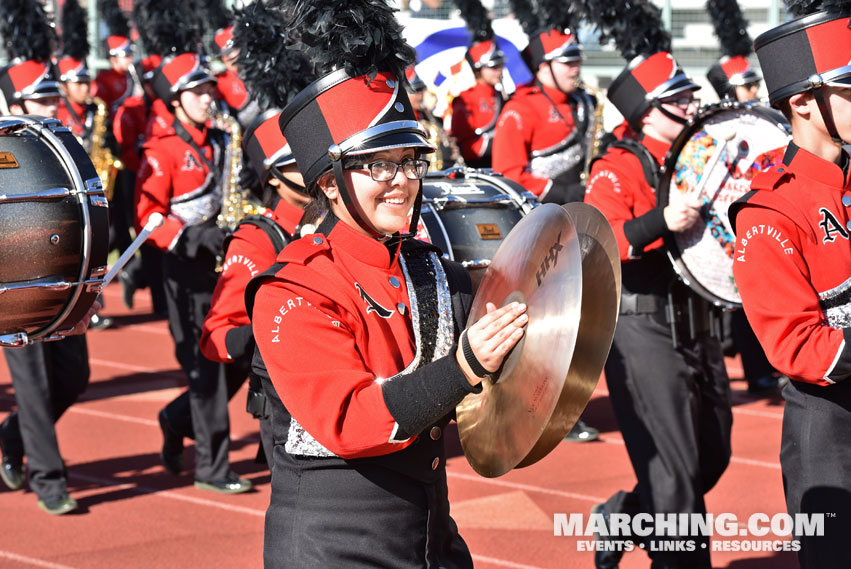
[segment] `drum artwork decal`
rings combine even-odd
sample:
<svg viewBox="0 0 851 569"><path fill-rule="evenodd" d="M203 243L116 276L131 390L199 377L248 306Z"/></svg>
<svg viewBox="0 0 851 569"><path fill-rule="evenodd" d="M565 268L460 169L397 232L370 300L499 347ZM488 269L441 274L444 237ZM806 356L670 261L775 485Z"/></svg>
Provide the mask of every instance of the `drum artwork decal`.
<svg viewBox="0 0 851 569"><path fill-rule="evenodd" d="M743 104L726 102L708 107L690 122L675 142L666 160L666 169L660 183L659 204L661 208L676 200L695 196L702 203L701 216L697 223L686 231L674 234L668 240L668 250L676 269L694 290L714 304L730 308L741 307L741 300L733 278L732 268L735 237L728 216L729 206L749 191L751 181L755 175L782 161L789 136L783 117L777 112L754 103Z"/></svg>

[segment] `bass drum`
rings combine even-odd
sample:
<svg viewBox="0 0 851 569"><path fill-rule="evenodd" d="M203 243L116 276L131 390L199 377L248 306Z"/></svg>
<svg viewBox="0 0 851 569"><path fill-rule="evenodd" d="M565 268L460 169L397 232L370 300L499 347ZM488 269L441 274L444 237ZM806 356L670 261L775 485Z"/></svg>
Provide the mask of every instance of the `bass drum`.
<svg viewBox="0 0 851 569"><path fill-rule="evenodd" d="M2 185L0 196L0 346L15 346L34 341L57 339L68 333L86 314L100 291L107 266L109 217L107 202L97 173L89 158L70 130L57 120L31 116L2 116L0 121L0 178Z"/></svg>
<svg viewBox="0 0 851 569"><path fill-rule="evenodd" d="M741 299L733 278L734 232L728 217L728 207L749 191L752 177L781 161L790 138L790 129L782 114L755 101L744 103L725 101L704 108L688 123L673 144L667 157L657 190L658 207L663 208L674 201L691 196L698 198L703 205L699 220L686 231L669 234L666 238L667 250L676 270L690 288L714 305L730 309L741 307Z"/></svg>
<svg viewBox="0 0 851 569"><path fill-rule="evenodd" d="M434 244L442 250L445 257L460 263L470 272L475 292L496 251L515 224L538 204L534 195L515 182L488 170L463 169L459 168L428 174L423 184L423 199L419 232L417 238Z"/></svg>

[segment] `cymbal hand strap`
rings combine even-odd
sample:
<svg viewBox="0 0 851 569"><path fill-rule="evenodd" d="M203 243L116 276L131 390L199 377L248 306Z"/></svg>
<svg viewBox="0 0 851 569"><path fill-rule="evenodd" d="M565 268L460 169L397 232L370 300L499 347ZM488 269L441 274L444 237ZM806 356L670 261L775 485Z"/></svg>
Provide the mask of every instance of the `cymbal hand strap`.
<svg viewBox="0 0 851 569"><path fill-rule="evenodd" d="M492 375L492 372L490 372L483 367L474 354L467 337L467 330L464 330L460 337L461 348L467 363L476 376L482 378L490 379Z"/></svg>

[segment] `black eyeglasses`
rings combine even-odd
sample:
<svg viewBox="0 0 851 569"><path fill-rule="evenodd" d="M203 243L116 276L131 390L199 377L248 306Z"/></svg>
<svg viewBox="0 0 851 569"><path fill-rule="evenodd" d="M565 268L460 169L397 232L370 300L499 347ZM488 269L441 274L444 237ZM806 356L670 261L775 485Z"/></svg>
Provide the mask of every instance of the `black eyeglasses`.
<svg viewBox="0 0 851 569"><path fill-rule="evenodd" d="M418 180L422 179L426 176L429 165L429 161L422 159L416 159L408 158L399 163L387 160L382 160L360 165L353 165L346 168L349 169L368 169L371 177L374 181L385 182L392 180L395 176L400 166L405 177L411 180Z"/></svg>
<svg viewBox="0 0 851 569"><path fill-rule="evenodd" d="M659 100L659 104L666 104L675 106L684 111L688 111L691 106L699 107L701 102L699 98L690 97L689 95L684 97L664 99Z"/></svg>

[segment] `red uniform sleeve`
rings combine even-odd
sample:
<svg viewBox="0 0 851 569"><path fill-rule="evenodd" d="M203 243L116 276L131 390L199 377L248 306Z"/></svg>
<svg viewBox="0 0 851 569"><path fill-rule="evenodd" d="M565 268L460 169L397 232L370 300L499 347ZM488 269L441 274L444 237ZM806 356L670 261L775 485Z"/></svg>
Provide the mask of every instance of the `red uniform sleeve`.
<svg viewBox="0 0 851 569"><path fill-rule="evenodd" d="M819 302L819 296L811 284L808 265L801 255L801 244L806 237L801 234L792 220L780 213L764 207L744 206L738 214L736 221L736 247L733 267L734 275L746 315L770 362L778 370L796 380L825 385L845 378L835 376L838 361L847 359L844 329L833 328L828 325Z"/></svg>
<svg viewBox="0 0 851 569"><path fill-rule="evenodd" d="M463 97L459 96L452 100L451 134L456 139L464 159L468 161L477 160L486 154L489 134L481 135L476 134L474 125L476 120L476 112Z"/></svg>
<svg viewBox="0 0 851 569"><path fill-rule="evenodd" d="M209 360L226 363L233 361L233 355L229 353L226 344L226 335L230 330L251 324L246 311L244 298L245 288L250 280L273 264L275 260L275 253L270 241L263 230L253 225L246 224L241 226L233 236L228 246L220 275L213 293L210 309L202 327L201 350Z"/></svg>
<svg viewBox="0 0 851 569"><path fill-rule="evenodd" d="M113 132L117 142L121 150L120 158L124 166L127 170L135 173L138 170L140 161L136 145L139 137L143 132L145 124L138 124L137 115L131 112L126 105L121 105L117 110L113 122Z"/></svg>
<svg viewBox="0 0 851 569"><path fill-rule="evenodd" d="M533 118L525 108L509 102L501 114L495 129L492 158L493 169L518 183L537 196L541 196L553 184L549 179L535 176L527 169L531 152L531 131Z"/></svg>
<svg viewBox="0 0 851 569"><path fill-rule="evenodd" d="M168 216L170 208L170 200L173 194L171 166L167 154L160 149L146 148L144 152L137 178L135 190L135 219L136 229L138 233L147 222L150 215L155 212L161 213L165 219L163 225L153 231L147 240L160 250L169 251L175 246L184 226L179 219Z"/></svg>
<svg viewBox="0 0 851 569"><path fill-rule="evenodd" d="M271 379L285 406L308 433L334 454L346 458L377 456L400 450L413 440L391 443L397 424L386 406L380 382L366 366L357 348L356 338L346 314L335 311L336 304L330 299L315 298L310 302L312 291L295 284L275 280L263 284L257 292L252 319L255 339Z"/></svg>

